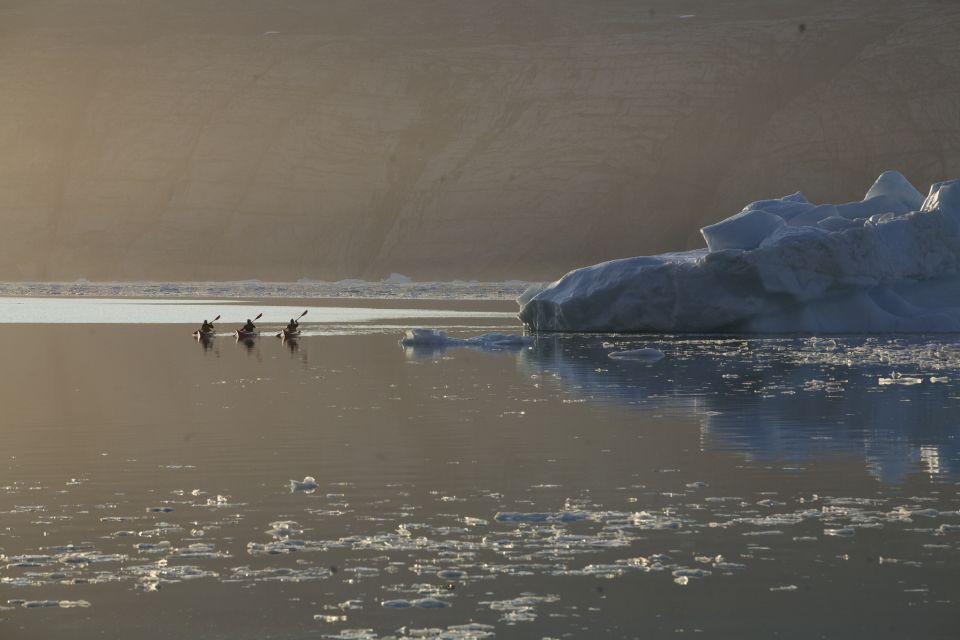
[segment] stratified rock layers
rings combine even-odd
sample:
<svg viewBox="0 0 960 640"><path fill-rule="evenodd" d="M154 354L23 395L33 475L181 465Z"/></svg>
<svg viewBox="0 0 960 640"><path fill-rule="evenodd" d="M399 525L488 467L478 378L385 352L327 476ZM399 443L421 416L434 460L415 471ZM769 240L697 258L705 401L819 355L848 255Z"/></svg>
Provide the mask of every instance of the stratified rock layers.
<svg viewBox="0 0 960 640"><path fill-rule="evenodd" d="M1 279L269 279L383 277L395 271L419 278L540 278L605 259L703 245L695 230L756 197L800 189L813 201L850 201L865 183L888 167L898 167L917 185L960 174L960 6L955 3L801 2L543 2L293 2L185 0L145 4L94 2L70 4L33 0L0 5L0 146Z"/></svg>

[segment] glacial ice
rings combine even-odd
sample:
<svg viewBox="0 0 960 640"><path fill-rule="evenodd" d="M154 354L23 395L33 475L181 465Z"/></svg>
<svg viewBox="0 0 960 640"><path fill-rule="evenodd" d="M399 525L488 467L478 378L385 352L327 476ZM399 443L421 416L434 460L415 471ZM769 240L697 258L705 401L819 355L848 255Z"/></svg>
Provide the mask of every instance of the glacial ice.
<svg viewBox="0 0 960 640"><path fill-rule="evenodd" d="M533 340L531 336L497 333L489 333L467 338L458 338L452 337L442 330L427 328L415 328L406 330L404 336L400 342L401 346L429 350L440 350L453 347L470 347L492 351L518 349L528 346Z"/></svg>
<svg viewBox="0 0 960 640"><path fill-rule="evenodd" d="M799 193L747 205L742 212L701 229L707 249L615 260L575 270L545 287L532 287L518 298L521 321L534 331L605 331L809 333L960 332L960 179L934 183L925 199L902 175L891 170L878 177L861 202L815 205Z"/></svg>

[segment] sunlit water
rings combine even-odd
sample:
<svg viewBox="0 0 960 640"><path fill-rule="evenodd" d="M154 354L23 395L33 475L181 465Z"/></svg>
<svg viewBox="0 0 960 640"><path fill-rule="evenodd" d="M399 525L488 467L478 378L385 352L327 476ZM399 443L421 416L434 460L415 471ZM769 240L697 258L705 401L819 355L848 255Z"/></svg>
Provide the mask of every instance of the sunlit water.
<svg viewBox="0 0 960 640"><path fill-rule="evenodd" d="M679 631L706 637L954 637L960 588L960 488L960 341L935 338L682 338L639 336L541 336L527 347L499 351L404 349L398 343L402 327L427 323L459 336L518 329L507 305L481 310L424 303L413 316L310 309L307 336L294 343L265 336L245 344L224 336L196 343L182 325L8 325L0 327L3 352L0 508L0 638L375 638L390 637L515 638L675 637ZM665 353L657 362L612 359L609 353L650 346Z"/></svg>

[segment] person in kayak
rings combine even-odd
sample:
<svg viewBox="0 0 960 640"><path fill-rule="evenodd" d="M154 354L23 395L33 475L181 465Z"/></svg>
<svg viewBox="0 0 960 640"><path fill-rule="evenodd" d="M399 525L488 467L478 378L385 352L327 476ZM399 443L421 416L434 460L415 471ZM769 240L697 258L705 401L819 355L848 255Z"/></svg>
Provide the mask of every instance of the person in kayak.
<svg viewBox="0 0 960 640"><path fill-rule="evenodd" d="M209 333L214 331L214 325L205 319L201 327L200 332L203 333Z"/></svg>
<svg viewBox="0 0 960 640"><path fill-rule="evenodd" d="M294 333L298 331L299 322L292 318L291 317L290 321L285 330L288 333Z"/></svg>
<svg viewBox="0 0 960 640"><path fill-rule="evenodd" d="M247 319L245 324L241 330L241 331L249 333L255 331L256 327L250 319Z"/></svg>

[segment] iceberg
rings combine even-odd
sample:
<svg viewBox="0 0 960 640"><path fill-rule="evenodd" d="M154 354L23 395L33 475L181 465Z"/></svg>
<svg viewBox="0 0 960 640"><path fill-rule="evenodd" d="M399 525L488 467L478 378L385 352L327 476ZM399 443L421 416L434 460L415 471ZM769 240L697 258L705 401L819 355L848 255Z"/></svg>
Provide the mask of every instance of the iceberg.
<svg viewBox="0 0 960 640"><path fill-rule="evenodd" d="M799 193L752 203L735 215L700 229L708 248L683 252L619 259L575 270L550 285L531 287L518 299L520 320L532 331L587 332L820 333L960 332L960 179L934 183L925 199L900 172L886 171L874 182L861 202L815 205Z"/></svg>

